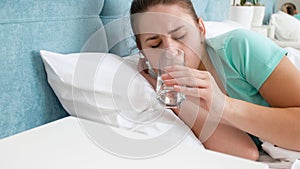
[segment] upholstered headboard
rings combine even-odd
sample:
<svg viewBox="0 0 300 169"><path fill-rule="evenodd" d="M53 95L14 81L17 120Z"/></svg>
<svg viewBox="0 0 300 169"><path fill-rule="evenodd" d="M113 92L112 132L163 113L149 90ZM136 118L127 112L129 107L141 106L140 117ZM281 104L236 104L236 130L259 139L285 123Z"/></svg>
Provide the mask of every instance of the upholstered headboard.
<svg viewBox="0 0 300 169"><path fill-rule="evenodd" d="M108 39L108 43L109 51L113 53L117 54L121 56L126 56L137 52L134 39L132 35L129 19L129 13L131 2L131 0L117 0L111 1L107 0L104 4L104 8L100 14L100 18L107 27L106 31ZM213 1L205 0L192 0L193 4L198 16L205 20L216 21L220 21L225 20L229 18L230 0L217 0Z"/></svg>
<svg viewBox="0 0 300 169"><path fill-rule="evenodd" d="M39 52L42 49L62 53L71 53L80 52L85 43L95 32L103 27L103 23L109 27L100 32L102 38L97 41L96 45L85 49L91 52L111 52L123 56L136 52L134 41L129 29L129 23L122 19L123 26L117 29L110 29L109 24L113 25L113 21L118 22L119 18L124 16L129 15L129 11L131 0L42 0L29 0L23 1L12 0L0 2L0 67L0 139L57 119L67 116L67 114L64 110L47 82L47 78ZM202 17L206 20L211 20L220 21L228 18L229 12L230 0L193 0L198 15ZM115 31L121 28L124 31Z"/></svg>
<svg viewBox="0 0 300 169"><path fill-rule="evenodd" d="M99 14L103 6L104 1L92 0L28 0L24 1L12 0L7 1L0 1L0 40L1 44L0 49L0 103L0 138L2 138L51 121L67 116L47 82L45 71L39 52L42 49L64 53L79 52L89 37L103 25L99 18ZM96 50L106 52L107 47L106 41Z"/></svg>

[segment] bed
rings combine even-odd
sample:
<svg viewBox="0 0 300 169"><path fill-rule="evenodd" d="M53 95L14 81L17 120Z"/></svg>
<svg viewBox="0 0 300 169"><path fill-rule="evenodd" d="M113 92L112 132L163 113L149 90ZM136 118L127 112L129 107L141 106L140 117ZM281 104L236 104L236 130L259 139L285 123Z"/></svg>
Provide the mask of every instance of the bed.
<svg viewBox="0 0 300 169"><path fill-rule="evenodd" d="M211 169L224 168L237 169L241 168L246 169L267 169L267 166L262 164L205 150L200 146L192 146L186 143L182 142L175 148L163 154L150 158L136 159L128 157L124 158L114 155L102 148L90 139L82 128L83 123L91 128L101 129L107 127L101 124L72 117L67 117L56 121L5 139L0 141L0 147L1 151L0 156L2 160L0 167L3 168L15 169L24 168L37 169L42 168L46 169L61 168L67 168L78 169L87 168L91 169L106 168L131 168L135 169L142 168L157 168L168 167L177 169L189 167L190 168L199 168L199 166ZM139 138L143 137L136 133L129 132L118 128L113 128L117 132L133 138Z"/></svg>
<svg viewBox="0 0 300 169"><path fill-rule="evenodd" d="M76 168L127 167L138 168L145 167L150 168L168 165L173 168L183 168L189 163L195 168L201 166L208 168L268 168L267 165L205 150L188 128L172 112L163 110L157 111L149 110L149 100L153 99L153 90L148 83L137 75L136 66L138 57L136 48L129 23L128 11L131 0L94 0L80 1L76 0L54 1L31 1L19 3L15 0L3 4L0 13L4 17L0 19L1 41L5 42L1 48L1 61L4 65L1 69L2 81L0 90L8 94L1 93L2 104L7 106L0 107L1 126L0 155L2 162L0 168ZM229 0L201 1L193 0L198 15L204 18L208 26L214 27L229 16ZM123 145L118 142L112 143L125 136L137 140L149 140L155 142L154 147L146 147L139 143ZM103 81L94 77L95 73L105 76ZM81 74L81 70L93 72L92 76ZM214 29L210 29L209 36L216 36ZM138 120L141 124L135 125L129 120ZM118 133L116 139L109 139L114 133ZM83 64L75 65L80 58ZM231 23L227 29L234 29ZM151 123L153 119L158 119L155 123ZM73 79L75 72L78 79ZM123 72L131 72L124 76ZM132 102L139 103L132 106ZM16 42L10 39L19 39ZM168 146L163 148L157 145ZM160 151L154 151L158 147ZM142 154L133 154L137 152Z"/></svg>

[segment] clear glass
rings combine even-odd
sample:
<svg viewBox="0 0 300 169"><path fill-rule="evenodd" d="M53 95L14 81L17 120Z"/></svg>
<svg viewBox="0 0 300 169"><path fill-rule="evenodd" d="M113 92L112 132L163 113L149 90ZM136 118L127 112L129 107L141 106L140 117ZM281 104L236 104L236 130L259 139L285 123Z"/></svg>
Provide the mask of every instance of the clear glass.
<svg viewBox="0 0 300 169"><path fill-rule="evenodd" d="M181 49L173 48L167 48L162 51L160 56L159 58L157 74L157 84L156 88L157 98L161 104L165 106L167 108L179 108L185 99L185 95L183 93L175 91L173 87L174 86L167 86L165 85L163 80L162 80L161 76L166 73L165 67L166 68L167 66L180 65L185 66L184 57L184 53Z"/></svg>

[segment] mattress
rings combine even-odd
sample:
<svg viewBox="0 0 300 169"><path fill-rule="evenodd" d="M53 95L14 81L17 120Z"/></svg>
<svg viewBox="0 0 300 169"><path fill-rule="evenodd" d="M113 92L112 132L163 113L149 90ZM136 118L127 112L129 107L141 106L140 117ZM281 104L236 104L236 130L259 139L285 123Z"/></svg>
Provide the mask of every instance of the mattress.
<svg viewBox="0 0 300 169"><path fill-rule="evenodd" d="M171 150L160 155L149 158L138 159L124 158L107 151L95 143L86 133L83 127L83 122L93 128L95 127L100 129L108 126L102 124L80 119L73 117L67 117L62 119L10 137L0 140L0 157L1 159L0 168L4 168L17 169L21 168L40 169L67 168L78 169L87 168L91 169L108 168L158 168L166 167L171 168L186 168L187 164L191 168L204 168L257 169L267 169L267 165L211 151L205 150L201 145L195 146L183 141ZM113 128L117 132L128 137L133 137L138 138L143 137L142 135L118 128ZM100 133L98 134L103 138L108 137ZM132 151L136 151L133 147Z"/></svg>

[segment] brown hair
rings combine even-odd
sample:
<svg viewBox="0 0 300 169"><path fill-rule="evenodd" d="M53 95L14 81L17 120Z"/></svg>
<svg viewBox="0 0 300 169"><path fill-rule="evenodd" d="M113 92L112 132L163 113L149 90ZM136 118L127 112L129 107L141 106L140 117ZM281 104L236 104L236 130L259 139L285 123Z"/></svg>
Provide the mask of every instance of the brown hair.
<svg viewBox="0 0 300 169"><path fill-rule="evenodd" d="M151 7L158 5L178 5L184 9L188 10L187 11L193 18L196 23L198 22L198 17L194 9L192 2L189 0L133 0L132 3L130 11L131 15L138 13L142 13L145 12Z"/></svg>
<svg viewBox="0 0 300 169"><path fill-rule="evenodd" d="M283 5L281 10L290 15L294 15L296 10L297 10L295 5L292 3L287 3L283 4Z"/></svg>
<svg viewBox="0 0 300 169"><path fill-rule="evenodd" d="M178 5L187 11L188 14L190 14L195 22L195 24L198 24L198 17L196 13L192 3L191 0L133 0L131 6L130 13L131 15L145 12L150 8L157 5ZM135 34L137 46L140 48L140 42L137 34L136 36ZM133 25L131 25L134 33L135 33L135 28L134 30ZM133 23L133 19L131 16L131 24Z"/></svg>

